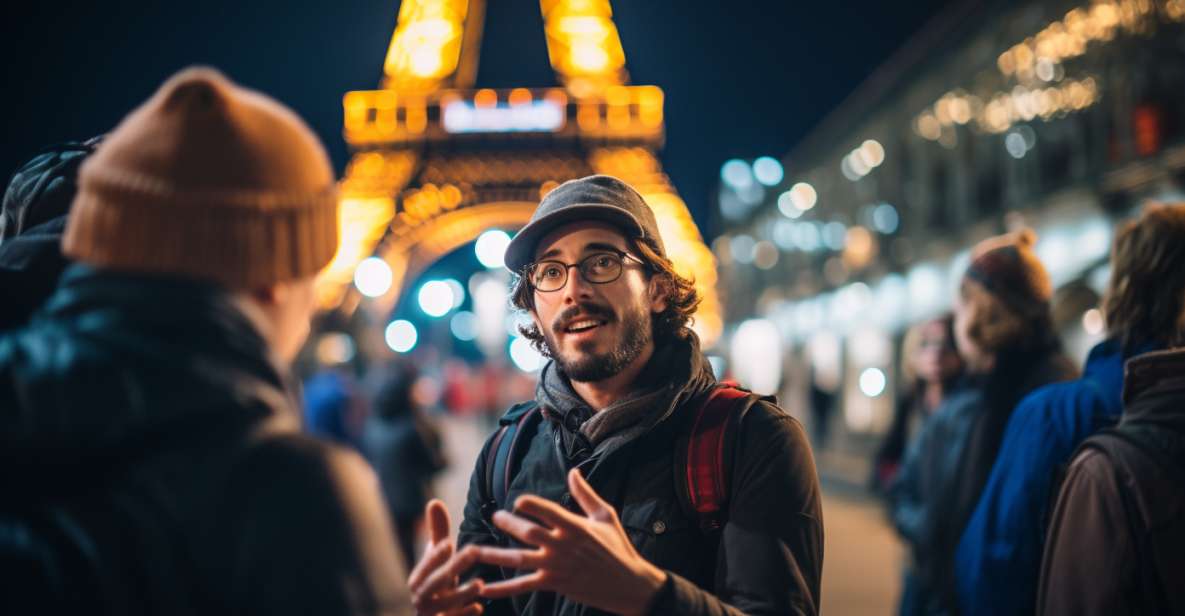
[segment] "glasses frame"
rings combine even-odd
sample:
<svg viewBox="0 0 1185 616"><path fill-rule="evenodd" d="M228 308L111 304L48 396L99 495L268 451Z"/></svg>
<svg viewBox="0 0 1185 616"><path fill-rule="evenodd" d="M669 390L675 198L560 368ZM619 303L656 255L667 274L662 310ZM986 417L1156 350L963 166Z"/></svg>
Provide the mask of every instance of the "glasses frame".
<svg viewBox="0 0 1185 616"><path fill-rule="evenodd" d="M601 285L616 282L624 273L627 259L632 259L641 265L646 266L645 262L630 253L622 251L599 250L581 259L575 263L565 263L556 259L546 259L530 263L524 267L522 275L534 291L541 293L551 293L563 290L570 279L569 269L576 267L582 280L589 284ZM593 281L586 276L582 265L592 259L604 255L613 255L621 260L621 266L616 276L608 280L600 281ZM564 273L563 283L555 289L545 290L539 288L534 282L533 274L538 265L547 263L555 264L561 267Z"/></svg>

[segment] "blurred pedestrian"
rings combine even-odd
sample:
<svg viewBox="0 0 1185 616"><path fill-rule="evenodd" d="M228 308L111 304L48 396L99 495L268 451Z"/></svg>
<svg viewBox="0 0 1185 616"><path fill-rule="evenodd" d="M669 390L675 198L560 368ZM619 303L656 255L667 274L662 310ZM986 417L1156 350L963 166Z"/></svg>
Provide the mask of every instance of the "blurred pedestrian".
<svg viewBox="0 0 1185 616"><path fill-rule="evenodd" d="M424 415L413 395L418 372L411 366L400 364L392 367L389 377L376 394L372 412L367 421L363 436L365 450L378 474L408 571L415 565L416 530L422 521L422 515L431 493L430 483L433 477L447 467L441 434L429 418Z"/></svg>
<svg viewBox="0 0 1185 616"><path fill-rule="evenodd" d="M302 391L305 430L311 434L362 451L362 424L365 419L365 403L353 378L339 369L327 369L313 375L303 384Z"/></svg>
<svg viewBox="0 0 1185 616"><path fill-rule="evenodd" d="M1140 219L1124 226L1117 235L1112 249L1111 276L1103 307L1109 335L1090 352L1082 379L1042 387L1021 401L1009 422L992 473L958 546L956 569L960 613L964 616L999 614L1032 614L1035 608L1043 538L1056 490L1055 480L1073 452L1087 436L1116 422L1122 410L1124 363L1134 355L1165 348L1182 333L1178 320L1185 297L1185 204L1150 209Z"/></svg>
<svg viewBox="0 0 1185 616"><path fill-rule="evenodd" d="M836 406L838 384L835 379L823 377L822 371L812 368L809 380L809 387L808 396L811 414L810 427L813 447L818 450L824 449L828 440L833 412Z"/></svg>
<svg viewBox="0 0 1185 616"><path fill-rule="evenodd" d="M873 491L879 494L885 493L897 474L909 439L932 414L952 391L962 372L962 364L956 349L953 328L953 315L947 314L911 328L906 334L902 350L904 380L908 384L903 394L899 396L889 430L874 456L870 484Z"/></svg>
<svg viewBox="0 0 1185 616"><path fill-rule="evenodd" d="M513 303L532 318L523 334L551 359L542 370L534 400L513 407L483 449L473 473L456 553L447 537L447 513L437 501L429 505L432 544L409 582L421 612L483 608L485 614L597 614L605 612L698 615L734 613L814 614L818 612L823 540L819 486L810 447L801 425L769 400L718 383L687 322L699 300L692 282L678 275L667 257L653 212L633 188L609 176L593 176L563 183L545 196L529 223L513 238L506 252L506 266L518 274ZM458 577L475 564L477 578L458 586Z"/></svg>
<svg viewBox="0 0 1185 616"><path fill-rule="evenodd" d="M14 329L26 324L34 312L52 294L69 262L62 253L61 240L70 206L76 192L78 167L94 150L101 138L97 137L83 142L70 142L46 148L14 173L5 191L0 216L0 287L5 293L4 301L0 301L0 331Z"/></svg>
<svg viewBox="0 0 1185 616"><path fill-rule="evenodd" d="M1145 353L1127 361L1122 392L1124 407L1118 425L1088 436L1073 456L1050 519L1037 593L1037 614L1128 615L1185 613L1185 485L1185 348L1185 268L1180 264L1185 248L1182 238L1183 204L1147 210L1138 222L1128 226L1116 240L1115 259L1134 258L1130 271L1117 270L1106 305L1108 326L1132 334L1122 341L1138 344L1139 336L1155 335L1149 340L1175 349Z"/></svg>
<svg viewBox="0 0 1185 616"><path fill-rule="evenodd" d="M317 138L293 112L263 94L240 88L212 69L194 68L176 74L118 126L83 164L63 239L64 254L73 261L53 295L27 328L0 337L0 521L0 567L5 573L1 613L205 614L214 613L409 614L400 564L373 474L360 456L302 435L287 368L306 338L314 305L313 276L329 262L337 247L336 191L331 164Z"/></svg>
<svg viewBox="0 0 1185 616"><path fill-rule="evenodd" d="M902 599L901 612L907 614L950 614L954 608L953 558L957 543L978 499L996 454L1004 427L1019 399L1040 385L1075 378L1076 370L1064 355L1053 327L1050 305L1053 285L1033 249L1036 235L1027 230L985 240L976 246L956 298L954 328L957 345L967 372L956 393L945 400L909 447L901 470L890 491L893 523L910 546L913 564Z"/></svg>
<svg viewBox="0 0 1185 616"><path fill-rule="evenodd" d="M1105 429L1086 439L1071 463L1053 513L1040 574L1037 614L1113 615L1185 614L1185 503L1185 377L1185 349L1179 348L1140 355L1128 361L1124 390L1125 409L1117 427Z"/></svg>

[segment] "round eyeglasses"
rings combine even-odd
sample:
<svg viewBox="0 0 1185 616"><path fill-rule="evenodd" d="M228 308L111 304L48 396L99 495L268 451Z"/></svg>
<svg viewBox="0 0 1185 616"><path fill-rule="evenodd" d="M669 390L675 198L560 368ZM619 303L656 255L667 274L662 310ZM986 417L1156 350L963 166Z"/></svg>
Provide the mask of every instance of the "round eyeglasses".
<svg viewBox="0 0 1185 616"><path fill-rule="evenodd" d="M526 277L534 289L540 292L552 292L561 290L567 284L569 268L576 267L584 281L594 284L605 284L613 282L620 278L624 268L624 259L629 258L643 264L641 260L627 253L598 252L585 257L577 263L569 264L556 260L543 260L528 265L525 270Z"/></svg>

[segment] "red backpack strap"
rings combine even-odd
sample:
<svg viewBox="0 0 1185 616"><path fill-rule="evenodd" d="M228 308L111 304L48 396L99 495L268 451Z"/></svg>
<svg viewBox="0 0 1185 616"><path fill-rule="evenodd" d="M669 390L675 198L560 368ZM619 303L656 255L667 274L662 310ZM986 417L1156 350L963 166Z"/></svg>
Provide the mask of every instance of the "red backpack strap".
<svg viewBox="0 0 1185 616"><path fill-rule="evenodd" d="M685 485L688 509L699 519L701 529L715 531L724 524L729 491L730 471L727 467L738 420L751 397L750 393L739 388L736 383L727 381L719 384L704 400L703 404L697 409L681 462Z"/></svg>

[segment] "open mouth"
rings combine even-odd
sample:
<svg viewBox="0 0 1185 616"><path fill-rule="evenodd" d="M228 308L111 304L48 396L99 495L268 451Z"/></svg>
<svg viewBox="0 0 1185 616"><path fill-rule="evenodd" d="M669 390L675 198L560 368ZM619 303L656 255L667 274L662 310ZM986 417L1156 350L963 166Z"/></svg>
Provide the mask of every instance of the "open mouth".
<svg viewBox="0 0 1185 616"><path fill-rule="evenodd" d="M573 334L591 331L601 326L606 324L606 321L598 319L588 318L574 321L562 330L566 333Z"/></svg>

